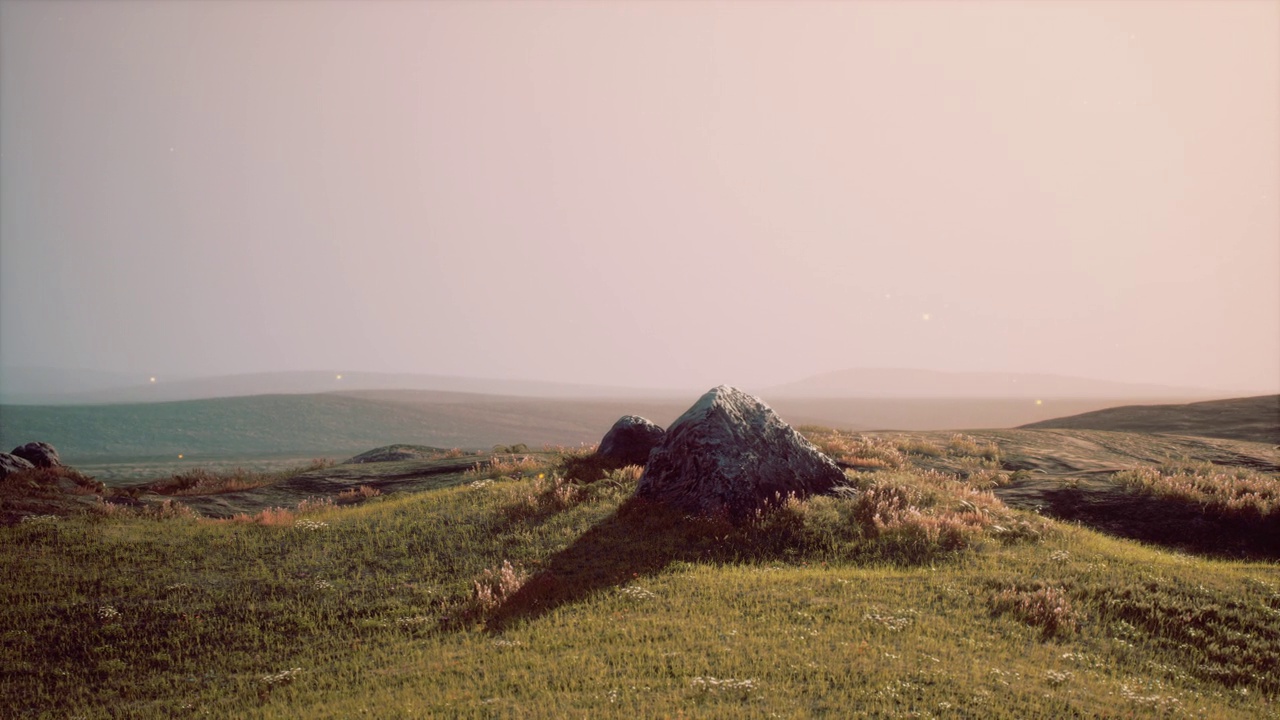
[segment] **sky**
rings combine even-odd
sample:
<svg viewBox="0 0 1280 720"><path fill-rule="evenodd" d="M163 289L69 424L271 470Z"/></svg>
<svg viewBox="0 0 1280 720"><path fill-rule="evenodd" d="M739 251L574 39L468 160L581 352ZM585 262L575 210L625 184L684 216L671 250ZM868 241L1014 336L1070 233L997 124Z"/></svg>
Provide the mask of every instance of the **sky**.
<svg viewBox="0 0 1280 720"><path fill-rule="evenodd" d="M0 366L44 366L154 375L202 375L295 370L404 372L652 387L773 384L855 366L1039 373L1275 393L1280 376L1280 2L493 2L0 2Z"/></svg>

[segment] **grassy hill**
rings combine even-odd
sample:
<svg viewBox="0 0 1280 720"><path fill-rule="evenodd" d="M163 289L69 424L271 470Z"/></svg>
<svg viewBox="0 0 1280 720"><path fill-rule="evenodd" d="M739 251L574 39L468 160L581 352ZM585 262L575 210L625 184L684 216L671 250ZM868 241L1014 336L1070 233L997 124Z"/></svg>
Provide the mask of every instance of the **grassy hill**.
<svg viewBox="0 0 1280 720"><path fill-rule="evenodd" d="M221 519L195 516L173 495L139 510L108 504L74 516L31 516L0 531L0 633L7 651L0 659L0 716L243 717L809 717L817 715L1045 718L1072 717L1274 717L1280 692L1280 566L1274 561L1221 561L1114 538L1009 506L990 491L1046 468L1068 474L1098 452L1098 462L1158 460L1157 446L1121 434L1013 430L1001 435L866 437L811 428L809 437L848 466L849 493L783 504L738 527L714 518L693 518L632 499L638 468L581 478L574 455L492 458L486 468L459 472L463 460L437 459L412 492L378 492L370 483L407 482L404 464L314 469L273 479L278 485L316 491L327 481L338 495ZM1280 514L1274 474L1221 463L1208 479L1233 497L1229 470L1259 487L1247 507L1193 498L1207 512L1254 513L1272 523ZM1207 440L1208 458L1266 460L1267 446ZM1186 489L1179 484L1144 489L1157 499ZM1033 469L1010 472L1004 465L1035 462Z"/></svg>
<svg viewBox="0 0 1280 720"><path fill-rule="evenodd" d="M1265 395L1256 397L1209 401L1186 404L1129 405L1031 423L1021 427L1105 430L1152 433L1165 433L1248 440L1280 444L1280 395Z"/></svg>

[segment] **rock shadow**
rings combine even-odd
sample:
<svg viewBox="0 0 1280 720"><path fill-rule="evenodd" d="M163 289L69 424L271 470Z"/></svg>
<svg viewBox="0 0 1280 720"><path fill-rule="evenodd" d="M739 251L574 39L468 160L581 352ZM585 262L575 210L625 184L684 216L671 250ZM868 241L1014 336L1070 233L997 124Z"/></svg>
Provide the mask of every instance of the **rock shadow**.
<svg viewBox="0 0 1280 720"><path fill-rule="evenodd" d="M664 504L633 497L625 502L611 515L592 527L566 548L552 557L545 568L527 581L488 617L487 629L498 632L517 621L539 617L563 605L581 601L603 590L620 587L633 579L655 575L674 561L731 559L737 555L725 540L737 530L725 519L693 517Z"/></svg>

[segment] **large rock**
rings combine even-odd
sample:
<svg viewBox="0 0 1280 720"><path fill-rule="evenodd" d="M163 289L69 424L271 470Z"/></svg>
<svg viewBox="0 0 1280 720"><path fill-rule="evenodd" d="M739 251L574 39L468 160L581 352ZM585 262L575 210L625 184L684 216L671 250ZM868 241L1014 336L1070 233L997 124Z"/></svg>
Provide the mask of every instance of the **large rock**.
<svg viewBox="0 0 1280 720"><path fill-rule="evenodd" d="M29 461L36 467L48 468L62 465L56 450L50 443L41 442L31 442L13 449L11 454Z"/></svg>
<svg viewBox="0 0 1280 720"><path fill-rule="evenodd" d="M30 462L25 459L9 453L0 453L0 478L4 478L11 474L33 469L35 466Z"/></svg>
<svg viewBox="0 0 1280 720"><path fill-rule="evenodd" d="M620 417L603 437L597 452L601 456L618 462L625 465L646 465L650 451L661 443L666 432L659 426L642 417L631 415Z"/></svg>
<svg viewBox="0 0 1280 720"><path fill-rule="evenodd" d="M767 503L794 494L800 497L827 491L843 480L843 473L834 463L784 422L764 402L735 388L720 385L704 395L668 428L663 442L653 450L637 490L637 496L661 501L694 513L721 514L741 518Z"/></svg>

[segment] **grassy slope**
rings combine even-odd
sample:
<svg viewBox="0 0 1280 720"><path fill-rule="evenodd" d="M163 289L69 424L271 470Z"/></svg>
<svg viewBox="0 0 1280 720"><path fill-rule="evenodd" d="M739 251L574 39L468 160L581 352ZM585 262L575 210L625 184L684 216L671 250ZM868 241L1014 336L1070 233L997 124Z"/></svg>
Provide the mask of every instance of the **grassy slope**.
<svg viewBox="0 0 1280 720"><path fill-rule="evenodd" d="M1106 430L1151 433L1169 433L1245 440L1280 444L1280 394L1253 397L1202 402L1179 405L1136 405L1112 408L1023 425L1024 428L1052 428Z"/></svg>
<svg viewBox="0 0 1280 720"><path fill-rule="evenodd" d="M1062 525L1040 542L1004 543L990 537L959 553L928 553L896 565L872 543L859 551L789 541L779 531L749 537L714 523L700 523L623 503L634 485L624 481L594 483L574 504L549 504L536 479L498 481L381 498L349 508L320 508L308 517L316 526L215 523L188 518L88 517L28 522L0 530L0 635L7 650L0 666L0 716L168 717L206 713L219 717L592 716L799 717L860 712L882 716L1055 717L1090 715L1276 716L1280 682L1272 671L1280 655L1280 567L1273 563L1225 563L1163 552ZM1000 592L1058 588L1079 628L1053 634L1035 613L1000 612ZM505 560L539 574L519 592L485 613L475 609L475 582Z"/></svg>

